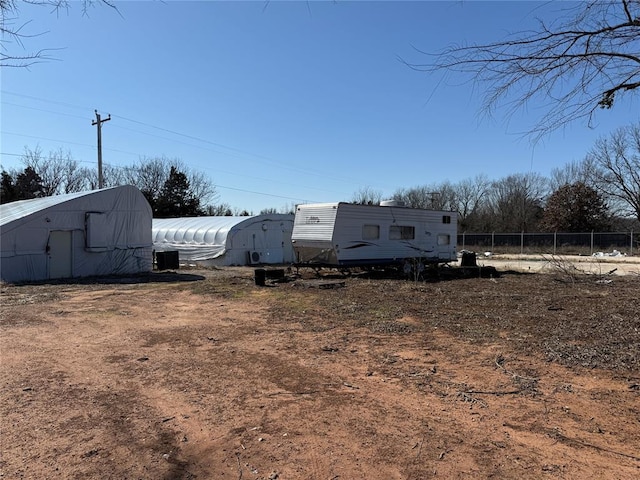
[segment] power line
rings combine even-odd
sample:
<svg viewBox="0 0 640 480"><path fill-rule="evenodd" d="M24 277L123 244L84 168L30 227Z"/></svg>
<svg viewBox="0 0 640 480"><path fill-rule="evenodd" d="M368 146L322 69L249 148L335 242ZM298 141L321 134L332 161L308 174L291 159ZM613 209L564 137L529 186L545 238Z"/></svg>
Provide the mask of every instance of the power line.
<svg viewBox="0 0 640 480"><path fill-rule="evenodd" d="M2 104L37 111L38 111L85 120L88 118L82 116L67 114L59 112L21 105L3 101ZM62 143L67 143L82 146L87 146L95 149L94 145L82 144L64 140L57 140L41 137L35 137L27 135L8 132L5 133L17 136L23 136L29 138L35 138ZM111 127L165 140L167 140L166 136L155 135L151 133L125 127L116 124ZM215 150L191 143L184 142L173 139L170 141L177 143L218 153L230 156L234 156L237 158L242 158L237 155L230 154L219 150ZM143 154L123 151L121 150L110 148L105 148L104 150L132 155L143 156ZM148 125L141 122L135 122L144 125ZM25 96L28 98L34 98L32 97Z"/></svg>
<svg viewBox="0 0 640 480"><path fill-rule="evenodd" d="M39 101L52 104L60 105L82 110L89 110L83 106L74 105L69 103L51 100L52 99L45 99L33 96L11 92L4 90L0 90L4 94L6 94L18 97Z"/></svg>
<svg viewBox="0 0 640 480"><path fill-rule="evenodd" d="M9 132L4 131L2 135L9 135L40 140L44 140L53 142L58 143L62 143L79 146L95 148L95 146L76 142L69 141L59 140L38 136Z"/></svg>
<svg viewBox="0 0 640 480"><path fill-rule="evenodd" d="M218 143L198 137L148 123L133 119L113 113L113 119L118 118L130 122L141 125L174 135L217 147L268 162L275 166L313 176L317 176L323 178L329 178L334 181L340 181L346 183L352 183L356 180L345 177L341 178L334 175L329 175L323 172L311 169L306 169L276 161L266 156L246 151L241 149ZM3 93L38 101L84 110L88 108L68 103L51 100L28 95L20 94L3 90L0 90ZM176 142L177 140L164 137L159 137L165 140ZM133 131L137 133L144 133L120 126L120 128ZM190 144L185 144L193 147L207 149L206 147L202 147ZM216 150L210 150L217 153L229 155L229 153L221 152ZM11 104L19 107L37 109L34 107L29 107L13 104ZM61 113L48 111L50 113L66 115ZM85 117L76 117L79 118L87 118Z"/></svg>
<svg viewBox="0 0 640 480"><path fill-rule="evenodd" d="M287 164L277 162L265 156L253 153L173 130L119 115L114 114L113 118L122 120L158 130L179 137L186 138L205 145L196 145L164 136L160 136L125 127L116 123L111 126L140 134L162 139L166 141L181 143L188 146L214 152L218 154L236 158L251 157L285 169L291 172L300 172L304 174L325 178L330 178L333 182L338 181L352 185L357 184L359 180L343 178L309 169L300 168ZM86 108L78 105L0 90L4 93L27 99L39 101L86 111ZM8 132L4 132L5 134L21 136L23 137L81 146L95 149L95 146L80 143L33 136ZM43 111L48 113L87 120L84 117L6 102L2 102L9 105L35 110ZM267 179L218 169L212 170L209 166L199 168L215 172L223 173L261 180ZM282 198L292 198L283 196L251 191L238 188L219 186L222 188ZM106 148L103 150L129 155L135 155L141 158L146 156L139 153L129 152L111 148ZM319 191L338 193L314 187L303 187ZM289 183L268 180L272 183L274 182L284 185L293 185ZM219 149L212 149L206 145L215 146ZM301 187L300 183L294 186Z"/></svg>
<svg viewBox="0 0 640 480"><path fill-rule="evenodd" d="M233 147L214 142L194 136L186 134L169 129L119 115L114 114L113 119L118 118L126 121L145 126L178 136L186 138L228 150L234 151L246 155L251 156L268 161L276 165L290 167L289 165L279 163L265 156L249 152ZM1 90L2 93L38 101L70 107L84 110L87 108L63 102L60 102L28 95L19 94L12 92ZM80 118L87 118L76 116L31 107L5 102L1 102L15 106L30 109L44 111L50 113ZM130 130L139 133L143 132L132 130L125 127L119 127L126 130ZM312 170L297 169L303 172ZM323 176L327 176L321 173L315 173ZM159 137L162 138L166 140L166 137Z"/></svg>
<svg viewBox="0 0 640 480"><path fill-rule="evenodd" d="M213 184L216 188L220 188L237 191L248 193L256 194L266 196L280 198L290 200L300 200L304 202L315 202L317 201L312 201L305 199L294 197L290 197L279 195L260 192L244 189L234 187L230 187L217 184Z"/></svg>
<svg viewBox="0 0 640 480"><path fill-rule="evenodd" d="M97 148L93 145L80 143L43 137L20 134L12 132L4 132L5 134L40 140L45 140L58 143L63 143L87 147L93 149ZM207 166L200 168L216 173L222 173L258 180L267 180L263 177L259 177L235 172L218 168L212 169ZM306 186L298 184L293 184L276 180L269 179L269 183L277 183L281 185L303 187L308 189L325 192L338 193L331 190L327 190L315 187ZM146 157L143 154L105 147L103 150L118 153L134 156L141 158ZM220 152L203 147L173 140L174 141L190 146L220 153L231 156L237 156L232 154ZM138 133L158 138L165 138L145 132L134 131ZM112 127L128 130L127 128L114 124ZM112 164L104 164L117 168L122 168ZM83 161L83 163L92 163L94 162ZM18 154L11 154L14 156L21 156Z"/></svg>
<svg viewBox="0 0 640 480"><path fill-rule="evenodd" d="M5 135L9 135L40 140L44 140L52 142L64 144L75 145L84 147L88 147L92 149L96 149L95 145L81 143L64 140L54 139L48 138L46 137L29 135L12 132L1 132ZM109 148L103 149L113 152L136 156L140 157L141 155L138 153L125 151L117 149ZM19 155L17 154L11 154L14 155Z"/></svg>
<svg viewBox="0 0 640 480"><path fill-rule="evenodd" d="M285 168L291 171L295 171L314 176L336 180L336 176L317 171L310 169L303 169L291 165L278 162L268 157L250 152L237 148L214 142L197 137L161 127L155 126L150 124L114 114L113 117L118 118L155 129L178 136L186 138L234 152L247 156L253 157L259 160L266 161L275 166ZM223 152L196 145L186 144L195 147L238 158L243 158L240 156L231 154L227 152ZM345 178L340 181L351 183L355 180ZM164 137L159 137L166 140L168 140Z"/></svg>
<svg viewBox="0 0 640 480"><path fill-rule="evenodd" d="M192 147L221 154L229 157L242 158L242 156L231 153L221 151L202 146L176 140L171 140L174 142L183 144ZM259 177L233 172L216 167L213 171L235 175L246 178L251 178L261 180L265 180L265 177ZM140 134L162 139L166 140L166 137L164 137L146 132L131 129L114 124L109 128L118 128L135 132ZM284 185L292 185L291 183L279 182L277 180L274 182ZM323 177L332 179L335 178L323 174ZM202 169L212 170L208 167L199 167ZM304 187L318 190L322 190L312 187ZM113 118L121 118L114 115ZM275 180L268 180L273 183ZM304 172L304 170L300 170L298 171ZM144 154L139 156L144 157Z"/></svg>
<svg viewBox="0 0 640 480"><path fill-rule="evenodd" d="M1 101L2 104L31 110L45 112L68 117L81 119L86 120L87 117L82 117L78 115L67 114L39 108L16 104L11 102Z"/></svg>

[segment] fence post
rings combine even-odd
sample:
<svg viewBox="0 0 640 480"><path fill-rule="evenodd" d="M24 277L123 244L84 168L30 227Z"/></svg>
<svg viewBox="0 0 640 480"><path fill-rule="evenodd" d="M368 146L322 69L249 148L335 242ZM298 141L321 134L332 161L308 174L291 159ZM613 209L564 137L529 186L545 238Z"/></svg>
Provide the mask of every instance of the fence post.
<svg viewBox="0 0 640 480"><path fill-rule="evenodd" d="M491 239L492 239L491 250L492 253L496 253L494 251L494 242L495 244L494 240L495 232L492 232Z"/></svg>
<svg viewBox="0 0 640 480"><path fill-rule="evenodd" d="M554 231L553 244L553 254L555 257L556 252L557 238L557 231Z"/></svg>
<svg viewBox="0 0 640 480"><path fill-rule="evenodd" d="M523 254L524 244L524 231L521 231L521 255Z"/></svg>
<svg viewBox="0 0 640 480"><path fill-rule="evenodd" d="M591 256L593 256L594 250L593 252L594 246L594 232L592 229L591 234Z"/></svg>
<svg viewBox="0 0 640 480"><path fill-rule="evenodd" d="M463 232L462 237L462 249L465 250L465 236L466 232Z"/></svg>
<svg viewBox="0 0 640 480"><path fill-rule="evenodd" d="M630 256L634 255L633 254L633 229L631 229L630 236L631 240L630 241Z"/></svg>

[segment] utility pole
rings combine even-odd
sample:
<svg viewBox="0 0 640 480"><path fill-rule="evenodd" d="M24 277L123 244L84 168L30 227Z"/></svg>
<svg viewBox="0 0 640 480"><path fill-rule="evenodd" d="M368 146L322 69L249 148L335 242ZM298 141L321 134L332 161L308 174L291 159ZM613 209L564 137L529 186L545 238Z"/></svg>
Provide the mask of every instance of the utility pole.
<svg viewBox="0 0 640 480"><path fill-rule="evenodd" d="M96 120L92 121L92 125L97 127L97 139L98 161L98 187L99 189L103 188L102 158L102 150L101 129L102 123L110 120L111 118L110 113L107 119L101 119L101 117L97 110L95 110Z"/></svg>

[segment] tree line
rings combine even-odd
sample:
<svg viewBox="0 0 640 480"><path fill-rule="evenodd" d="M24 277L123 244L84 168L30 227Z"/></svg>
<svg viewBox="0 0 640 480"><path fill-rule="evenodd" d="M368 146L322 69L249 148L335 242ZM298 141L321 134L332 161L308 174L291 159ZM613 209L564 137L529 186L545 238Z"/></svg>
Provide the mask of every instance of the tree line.
<svg viewBox="0 0 640 480"><path fill-rule="evenodd" d="M573 232L640 229L640 123L618 129L597 141L584 160L554 169L548 178L536 173L516 173L493 181L483 174L454 183L449 181L396 189L391 198L402 202L408 207L457 211L459 217L458 228L460 232L525 232L552 231ZM156 158L143 158L133 165L117 168L107 165L103 172L104 186L131 184L138 187L150 203L155 218L213 215L251 215L249 211L236 209L225 203L216 203L219 196L212 181L203 174L188 168L180 159ZM26 149L22 157L23 170L2 171L0 202L5 203L18 200L96 189L98 181L96 169L83 167L69 153L61 150L44 155L40 149ZM383 193L368 186L352 194L351 203L379 204L383 198ZM276 208L264 208L260 213L278 213ZM280 212L291 213L296 209L291 205Z"/></svg>
<svg viewBox="0 0 640 480"><path fill-rule="evenodd" d="M154 217L160 218L209 215L250 215L247 211L233 210L228 204L216 203L218 195L213 182L202 173L187 167L181 160L162 157L142 158L136 163L125 167L103 166L103 186L108 187L129 184L139 188L151 206ZM31 149L26 147L21 159L24 169L2 170L0 188L0 202L4 203L47 196L98 189L98 174L94 168L83 167L68 151L60 150L44 154L40 148Z"/></svg>
<svg viewBox="0 0 640 480"><path fill-rule="evenodd" d="M462 232L528 232L547 231L578 232L640 229L640 123L617 129L610 136L600 138L582 161L574 162L553 170L549 179L537 173L512 174L498 180L490 180L485 174L453 183L448 181L398 189L391 198L402 202L408 207L449 210L458 212L458 229ZM366 186L353 195L351 202L366 204L380 204L382 193Z"/></svg>

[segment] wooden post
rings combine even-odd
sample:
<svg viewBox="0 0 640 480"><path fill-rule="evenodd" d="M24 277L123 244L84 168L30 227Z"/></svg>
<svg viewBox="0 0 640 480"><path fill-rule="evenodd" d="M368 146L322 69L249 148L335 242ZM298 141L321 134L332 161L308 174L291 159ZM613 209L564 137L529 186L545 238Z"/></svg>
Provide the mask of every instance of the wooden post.
<svg viewBox="0 0 640 480"><path fill-rule="evenodd" d="M110 113L107 119L101 119L101 117L97 110L95 110L96 120L92 121L92 125L97 126L97 139L98 161L98 187L99 189L103 188L103 182L102 159L102 150L101 131L101 127L102 123L111 120Z"/></svg>

